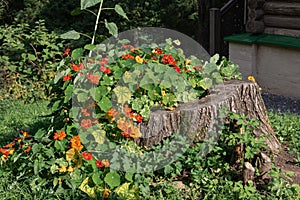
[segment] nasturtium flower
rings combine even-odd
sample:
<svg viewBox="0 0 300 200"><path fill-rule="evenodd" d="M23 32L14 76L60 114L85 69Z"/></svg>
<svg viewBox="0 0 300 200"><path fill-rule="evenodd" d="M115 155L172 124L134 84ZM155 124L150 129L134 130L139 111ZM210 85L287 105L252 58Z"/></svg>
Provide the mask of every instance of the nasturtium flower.
<svg viewBox="0 0 300 200"><path fill-rule="evenodd" d="M83 149L83 145L81 143L80 137L78 134L77 136L73 136L70 141L71 143L71 147L79 151L81 151Z"/></svg>
<svg viewBox="0 0 300 200"><path fill-rule="evenodd" d="M91 115L86 108L82 108L81 111L84 116L90 116Z"/></svg>
<svg viewBox="0 0 300 200"><path fill-rule="evenodd" d="M100 79L101 78L97 75L93 75L93 74L91 71L90 73L86 75L86 77L90 83L94 84L98 84Z"/></svg>
<svg viewBox="0 0 300 200"><path fill-rule="evenodd" d="M60 173L66 172L67 170L66 166L64 165L61 166L61 167L57 169Z"/></svg>
<svg viewBox="0 0 300 200"><path fill-rule="evenodd" d="M26 137L30 137L30 134L27 132L22 130L20 131L22 135Z"/></svg>
<svg viewBox="0 0 300 200"><path fill-rule="evenodd" d="M107 116L112 117L114 118L118 113L115 108L112 108L108 110L107 115Z"/></svg>
<svg viewBox="0 0 300 200"><path fill-rule="evenodd" d="M131 59L131 60L135 59L135 57L129 54L125 54L127 55L122 55L122 58L125 60Z"/></svg>
<svg viewBox="0 0 300 200"><path fill-rule="evenodd" d="M100 65L108 65L108 60L106 58L102 58L100 61Z"/></svg>
<svg viewBox="0 0 300 200"><path fill-rule="evenodd" d="M92 158L92 154L88 152L82 152L82 155L85 160L91 160Z"/></svg>
<svg viewBox="0 0 300 200"><path fill-rule="evenodd" d="M109 189L104 189L103 194L103 198L108 198L111 192Z"/></svg>
<svg viewBox="0 0 300 200"><path fill-rule="evenodd" d="M69 74L63 77L63 82L65 82L69 80L71 80L71 74Z"/></svg>
<svg viewBox="0 0 300 200"><path fill-rule="evenodd" d="M69 166L67 170L69 173L74 172L74 168L71 166Z"/></svg>
<svg viewBox="0 0 300 200"><path fill-rule="evenodd" d="M177 66L174 66L175 71L179 73L180 73L181 69Z"/></svg>
<svg viewBox="0 0 300 200"><path fill-rule="evenodd" d="M54 138L53 136L54 140L58 140L56 139L61 140L66 137L66 134L64 130L61 130L61 131L54 133Z"/></svg>
<svg viewBox="0 0 300 200"><path fill-rule="evenodd" d="M30 152L31 148L31 146L29 146L23 151L26 153Z"/></svg>
<svg viewBox="0 0 300 200"><path fill-rule="evenodd" d="M136 62L141 64L145 61L139 56L136 56L135 58Z"/></svg>
<svg viewBox="0 0 300 200"><path fill-rule="evenodd" d="M135 120L138 122L142 122L143 121L143 117L139 114L136 114L135 116Z"/></svg>
<svg viewBox="0 0 300 200"><path fill-rule="evenodd" d="M77 72L83 69L83 64L81 63L77 65L73 63L71 63L71 68L76 72Z"/></svg>
<svg viewBox="0 0 300 200"><path fill-rule="evenodd" d="M111 72L110 68L108 68L104 66L100 66L99 70L104 73L108 74L112 73Z"/></svg>
<svg viewBox="0 0 300 200"><path fill-rule="evenodd" d="M157 48L156 48L151 52L157 55L161 55L163 52L161 49Z"/></svg>
<svg viewBox="0 0 300 200"><path fill-rule="evenodd" d="M103 165L107 168L110 166L110 161L108 159L104 159L101 161Z"/></svg>
<svg viewBox="0 0 300 200"><path fill-rule="evenodd" d="M136 138L140 137L141 135L141 133L138 127L134 126L132 121L130 120L127 121L125 118L120 118L117 122L117 127L124 132L121 133L121 134L126 137L130 137L129 136L135 139Z"/></svg>
<svg viewBox="0 0 300 200"><path fill-rule="evenodd" d="M99 160L96 161L96 165L99 169L100 168L104 167L104 164Z"/></svg>
<svg viewBox="0 0 300 200"><path fill-rule="evenodd" d="M89 119L82 119L81 123L81 127L84 129L87 129L92 126L92 121Z"/></svg>
<svg viewBox="0 0 300 200"><path fill-rule="evenodd" d="M65 57L69 55L70 49L71 48L67 48L62 55L62 57Z"/></svg>
<svg viewBox="0 0 300 200"><path fill-rule="evenodd" d="M255 78L252 76L248 76L248 80L254 82L256 82Z"/></svg>
<svg viewBox="0 0 300 200"><path fill-rule="evenodd" d="M177 63L174 58L173 58L171 54L165 54L162 58L162 63L165 64L169 64L175 66Z"/></svg>

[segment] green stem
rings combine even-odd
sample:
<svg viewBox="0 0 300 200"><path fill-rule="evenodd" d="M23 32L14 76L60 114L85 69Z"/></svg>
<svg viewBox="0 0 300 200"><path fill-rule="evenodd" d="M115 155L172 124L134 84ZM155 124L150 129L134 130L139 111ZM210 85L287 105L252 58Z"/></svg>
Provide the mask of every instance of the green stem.
<svg viewBox="0 0 300 200"><path fill-rule="evenodd" d="M98 25L99 21L102 8L103 4L103 1L105 0L101 0L97 16L95 26L93 35L92 39L91 44L94 44L97 30L98 29ZM89 58L90 56L91 58L92 50L90 50L89 54Z"/></svg>

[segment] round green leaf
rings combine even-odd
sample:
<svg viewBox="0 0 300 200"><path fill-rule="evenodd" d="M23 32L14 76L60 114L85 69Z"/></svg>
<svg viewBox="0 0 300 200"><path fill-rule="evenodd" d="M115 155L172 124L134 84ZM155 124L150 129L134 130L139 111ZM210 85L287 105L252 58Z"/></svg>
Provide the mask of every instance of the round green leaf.
<svg viewBox="0 0 300 200"><path fill-rule="evenodd" d="M120 185L120 175L116 172L110 172L107 174L106 175L104 179L105 183L106 183L111 187L109 188L113 188L116 187Z"/></svg>
<svg viewBox="0 0 300 200"><path fill-rule="evenodd" d="M71 39L76 40L80 38L80 34L76 31L74 30L70 30L72 31L69 31L65 33L60 35L61 38L64 39Z"/></svg>

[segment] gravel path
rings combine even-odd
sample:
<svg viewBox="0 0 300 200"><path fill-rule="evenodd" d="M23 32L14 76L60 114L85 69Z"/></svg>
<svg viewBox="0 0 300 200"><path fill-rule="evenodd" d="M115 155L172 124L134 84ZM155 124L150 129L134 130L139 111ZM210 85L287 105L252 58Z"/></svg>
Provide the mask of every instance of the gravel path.
<svg viewBox="0 0 300 200"><path fill-rule="evenodd" d="M300 115L300 98L292 97L290 97L275 95L267 93L262 93L262 96L264 100L267 110L271 110L281 112L288 112L296 113Z"/></svg>

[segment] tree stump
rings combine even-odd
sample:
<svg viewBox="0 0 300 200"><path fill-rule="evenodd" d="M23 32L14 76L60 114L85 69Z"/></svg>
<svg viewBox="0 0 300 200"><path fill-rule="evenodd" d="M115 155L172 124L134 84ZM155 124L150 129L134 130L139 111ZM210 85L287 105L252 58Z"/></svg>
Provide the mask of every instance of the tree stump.
<svg viewBox="0 0 300 200"><path fill-rule="evenodd" d="M174 111L164 110L158 110L152 111L148 122L140 123L138 126L143 136L136 140L137 144L150 147L159 143L178 131L190 133L195 133L194 140L203 140L210 132L217 131L218 117L221 110L224 106L228 107L228 110L242 115L247 115L251 118L259 119L260 123L259 127L254 132L255 136L259 136L263 134L270 136L265 139L268 149L273 153L277 153L281 147L280 143L273 132L266 114L266 109L257 84L249 81L235 81L228 81L211 90L208 95L194 102L180 104Z"/></svg>

